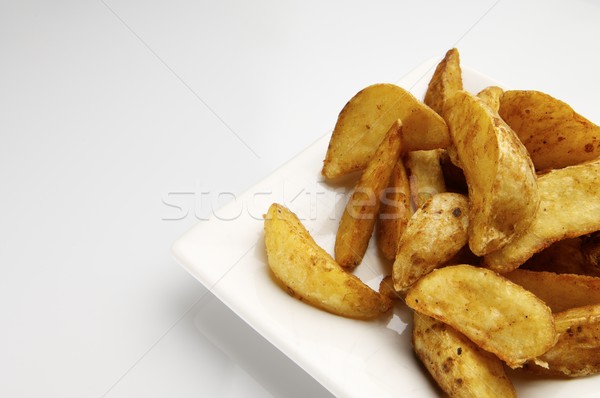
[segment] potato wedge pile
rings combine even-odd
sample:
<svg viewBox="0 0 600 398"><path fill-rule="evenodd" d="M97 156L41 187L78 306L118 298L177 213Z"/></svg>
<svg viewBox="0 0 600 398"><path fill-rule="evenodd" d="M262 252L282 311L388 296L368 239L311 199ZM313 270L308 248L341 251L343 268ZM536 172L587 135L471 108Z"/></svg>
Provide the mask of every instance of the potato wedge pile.
<svg viewBox="0 0 600 398"><path fill-rule="evenodd" d="M394 305L407 306L414 311L412 343L417 356L442 391L450 397L508 397L517 395L505 367L548 377L578 377L600 373L600 128L559 100L538 91L508 90L491 85L475 94L464 90L458 49L451 49L437 66L422 102L400 86L376 83L358 92L340 112L324 160L322 175L330 179L361 172L338 225L333 257L317 244L292 211L274 203L265 215L264 230L268 264L276 281L293 297L337 315L365 320L385 316ZM382 275L378 292L355 277L353 270L361 264L373 235L380 255L389 262L388 272Z"/></svg>

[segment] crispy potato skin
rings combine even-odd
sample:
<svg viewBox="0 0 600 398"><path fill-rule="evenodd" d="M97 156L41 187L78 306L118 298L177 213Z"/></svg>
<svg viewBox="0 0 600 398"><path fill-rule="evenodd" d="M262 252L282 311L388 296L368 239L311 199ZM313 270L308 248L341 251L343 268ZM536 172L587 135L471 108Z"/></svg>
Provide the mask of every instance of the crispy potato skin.
<svg viewBox="0 0 600 398"><path fill-rule="evenodd" d="M501 248L528 229L533 220L538 209L539 197L534 167L525 148L516 135L496 113L480 99L464 91L459 91L447 101L445 114L454 146L457 152L467 183L470 203L469 216L470 221L469 238L469 246L476 255L481 256Z"/></svg>
<svg viewBox="0 0 600 398"><path fill-rule="evenodd" d="M520 367L527 361L538 357L547 351L556 343L557 335L551 310L543 302L532 293L487 269L466 265L456 265L437 269L423 277L409 289L405 303L416 311L437 319L453 327L465 335L481 348L496 355L512 368Z"/></svg>
<svg viewBox="0 0 600 398"><path fill-rule="evenodd" d="M446 190L443 171L440 163L443 150L437 149L438 150L420 151L413 151L406 154L404 161L409 178L411 194L412 199L417 208L421 206L435 194L445 192Z"/></svg>
<svg viewBox="0 0 600 398"><path fill-rule="evenodd" d="M600 373L600 305L589 306L573 308L555 315L555 322L557 330L560 334L557 343L547 352L538 359L547 363L548 368L544 368L533 363L528 363L525 368L539 374L557 376L579 377Z"/></svg>
<svg viewBox="0 0 600 398"><path fill-rule="evenodd" d="M499 112L500 104L501 99L504 92L504 90L497 86L489 86L478 92L477 96L481 99L495 112Z"/></svg>
<svg viewBox="0 0 600 398"><path fill-rule="evenodd" d="M408 177L403 163L400 158L396 163L390 177L388 186L381 196L381 205L379 210L377 230L377 240L378 246L381 252L387 259L392 260L396 257L397 246L400 239L412 214L412 210L410 196L410 189Z"/></svg>
<svg viewBox="0 0 600 398"><path fill-rule="evenodd" d="M461 333L444 323L422 314L414 313L413 334L412 340L415 353L441 388L451 397L470 398L516 397L515 389L507 376L501 361L493 355L481 349Z"/></svg>
<svg viewBox="0 0 600 398"><path fill-rule="evenodd" d="M423 150L447 147L449 143L448 129L444 120L437 114L407 91L393 84L374 84L358 92L344 107L340 113L332 135L322 169L323 176L331 179L365 168L390 127L398 118L403 122L404 135L403 145L406 150Z"/></svg>
<svg viewBox="0 0 600 398"><path fill-rule="evenodd" d="M502 96L499 111L500 115L517 134L529 152L537 170L561 168L591 160L600 156L600 127L578 114L567 104L547 94L538 91L528 90L508 90Z"/></svg>
<svg viewBox="0 0 600 398"><path fill-rule="evenodd" d="M399 242L397 255L393 265L393 274L394 288L400 292L404 292L420 278L434 269L448 262L466 245L468 237L467 231L468 225L468 202L465 196L453 193L441 193L435 195L421 206L414 214L409 221L406 229Z"/></svg>
<svg viewBox="0 0 600 398"><path fill-rule="evenodd" d="M554 242L567 238L573 238L600 230L600 173L600 159L595 161L551 171L538 177L538 184L541 201L539 209L531 225L526 231L500 250L490 253L484 257L483 264L488 267L500 273L509 272L525 262L534 254L544 249Z"/></svg>
<svg viewBox="0 0 600 398"><path fill-rule="evenodd" d="M440 115L443 116L444 108L446 100L452 96L456 91L463 90L462 73L460 65L460 56L456 47L448 50L441 62L437 66L435 71L429 83L427 91L424 98L424 103Z"/></svg>
<svg viewBox="0 0 600 398"><path fill-rule="evenodd" d="M508 279L530 291L547 304L554 313L561 312L573 308L596 304L600 304L600 278L582 275L570 274L558 274L553 272L535 271L517 269L509 273L503 275Z"/></svg>
<svg viewBox="0 0 600 398"><path fill-rule="evenodd" d="M265 216L264 233L268 262L273 273L290 295L317 307L338 315L353 318L365 319L377 317L391 308L392 301L372 289L355 276L344 271L327 252L317 245L295 214L280 204L272 204Z"/></svg>
<svg viewBox="0 0 600 398"><path fill-rule="evenodd" d="M393 169L398 159L401 148L401 138L402 124L398 121L393 124L360 178L350 199L347 204L339 224L334 249L336 261L343 267L352 268L360 264L368 246L375 224L381 203L382 192L387 187Z"/></svg>

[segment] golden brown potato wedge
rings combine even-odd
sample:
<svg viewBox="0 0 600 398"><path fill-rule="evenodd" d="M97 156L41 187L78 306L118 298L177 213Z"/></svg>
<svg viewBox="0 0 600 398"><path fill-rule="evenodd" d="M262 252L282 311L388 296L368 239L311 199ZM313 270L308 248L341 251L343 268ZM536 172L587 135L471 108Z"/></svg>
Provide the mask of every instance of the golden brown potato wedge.
<svg viewBox="0 0 600 398"><path fill-rule="evenodd" d="M373 318L389 310L392 304L390 299L373 290L358 278L342 269L327 252L317 245L295 214L280 204L272 204L265 216L264 233L268 262L273 273L289 294L314 306L338 315L354 318Z"/></svg>
<svg viewBox="0 0 600 398"><path fill-rule="evenodd" d="M437 269L423 277L409 290L406 299L406 304L415 310L437 319L453 327L465 335L480 347L496 355L514 369L527 361L537 358L553 346L557 338L551 309L531 292L487 269L466 265L456 265Z"/></svg>
<svg viewBox="0 0 600 398"><path fill-rule="evenodd" d="M446 191L444 177L440 162L441 155L443 150L418 151L413 151L406 154L404 161L406 170L409 177L411 197L413 202L417 208L421 206L434 195Z"/></svg>
<svg viewBox="0 0 600 398"><path fill-rule="evenodd" d="M355 95L341 111L332 135L324 162L322 173L326 178L336 178L354 171L362 170L366 167L389 128L396 120L401 119L403 126L403 146L405 151L434 149L446 147L449 142L448 129L443 119L431 109L417 99L407 91L393 84L375 84L364 89Z"/></svg>
<svg viewBox="0 0 600 398"><path fill-rule="evenodd" d="M435 195L421 206L413 215L409 221L406 229L399 242L398 249L392 272L395 291L404 292L420 278L434 269L448 262L466 245L468 237L467 231L468 225L468 202L465 196L454 193L441 193Z"/></svg>
<svg viewBox="0 0 600 398"><path fill-rule="evenodd" d="M360 264L368 246L375 224L380 207L382 194L388 183L393 169L399 157L401 146L402 123L398 120L394 123L377 149L376 153L367 166L360 178L350 199L347 204L339 224L334 249L336 261L343 267L352 268Z"/></svg>
<svg viewBox="0 0 600 398"><path fill-rule="evenodd" d="M538 359L547 364L547 369L530 362L525 367L539 374L559 376L578 377L592 375L600 372L600 305L579 307L555 314L555 321L556 329L560 334L557 343L547 352Z"/></svg>
<svg viewBox="0 0 600 398"><path fill-rule="evenodd" d="M379 214L377 230L377 242L380 250L387 259L392 260L395 258L399 240L404 231L409 220L412 214L409 180L402 160L399 158L395 165L389 180L388 186L381 196L381 206L379 210Z"/></svg>
<svg viewBox="0 0 600 398"><path fill-rule="evenodd" d="M530 153L536 169L541 170L552 168L560 168L577 164L597 158L600 154L600 127L575 112L569 105L542 92L530 90L508 90L502 96L499 112L501 116L511 128L515 131Z"/></svg>
<svg viewBox="0 0 600 398"><path fill-rule="evenodd" d="M567 310L572 308L585 306L589 305L600 304L600 278L582 275L570 274L557 274L552 272L521 270L523 269L517 269L509 273L503 275L508 279L530 291L547 304L551 309L555 313Z"/></svg>
<svg viewBox="0 0 600 398"><path fill-rule="evenodd" d="M435 71L430 81L424 98L424 102L440 115L445 118L443 113L445 105L448 99L458 91L463 90L462 76L462 72L460 64L460 56L456 47L448 50L441 62L437 66ZM454 165L460 165L454 146L450 143L447 149Z"/></svg>
<svg viewBox="0 0 600 398"><path fill-rule="evenodd" d="M526 231L500 250L491 253L485 256L483 261L484 265L501 273L509 272L522 264L534 254L544 249L552 243L563 239L581 236L596 231L600 229L600 176L600 159L588 163L550 171L538 178L539 193L541 198L540 208L531 225Z"/></svg>
<svg viewBox="0 0 600 398"><path fill-rule="evenodd" d="M447 101L445 115L453 142L468 185L470 207L469 245L474 254L479 256L498 250L527 229L533 220L539 206L539 198L535 172L527 151L516 135L501 119L495 112L480 99L464 91L459 91Z"/></svg>
<svg viewBox="0 0 600 398"><path fill-rule="evenodd" d="M464 335L446 324L423 314L415 313L412 339L415 352L441 389L451 397L489 398L502 397L516 397L516 393L511 381L507 376L502 363L497 357L481 349Z"/></svg>
<svg viewBox="0 0 600 398"><path fill-rule="evenodd" d="M491 108L496 112L499 112L501 98L505 90L497 86L489 86L478 92L477 96L481 99Z"/></svg>
<svg viewBox="0 0 600 398"><path fill-rule="evenodd" d="M460 55L456 48L449 49L443 59L437 66L435 71L429 83L423 102L440 115L443 116L444 107L446 100L456 92L463 89L462 77L462 73L460 65Z"/></svg>

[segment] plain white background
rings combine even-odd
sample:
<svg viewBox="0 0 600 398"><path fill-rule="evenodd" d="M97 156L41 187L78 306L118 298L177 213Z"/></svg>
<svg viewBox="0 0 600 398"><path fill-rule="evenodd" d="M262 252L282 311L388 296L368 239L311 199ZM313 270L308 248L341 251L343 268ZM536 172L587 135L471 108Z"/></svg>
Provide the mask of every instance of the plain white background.
<svg viewBox="0 0 600 398"><path fill-rule="evenodd" d="M592 0L558 1L373 1L367 6L359 2L193 1L26 1L0 2L0 396L15 397L201 397L328 396L328 392L255 333L174 262L169 253L170 244L186 230L273 171L333 128L339 110L354 93L372 82L394 82L427 59L442 56L451 46L459 47L462 63L514 88L539 89L571 104L580 113L599 124L600 3Z"/></svg>

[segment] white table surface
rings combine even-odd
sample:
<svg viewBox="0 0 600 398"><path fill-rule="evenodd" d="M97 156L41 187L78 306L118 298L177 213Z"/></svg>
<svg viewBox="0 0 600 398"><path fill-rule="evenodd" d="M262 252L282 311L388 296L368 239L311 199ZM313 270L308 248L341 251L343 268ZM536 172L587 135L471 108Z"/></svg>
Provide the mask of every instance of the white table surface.
<svg viewBox="0 0 600 398"><path fill-rule="evenodd" d="M332 129L341 106L358 90L374 82L394 82L428 58L442 56L449 47L458 46L463 63L512 87L543 90L571 104L581 114L600 124L600 44L600 3L593 0L559 1L374 1L367 7L356 2L200 1L50 1L0 1L0 397L327 397L327 391L240 320L173 261L169 251L172 242L198 221L206 217Z"/></svg>

